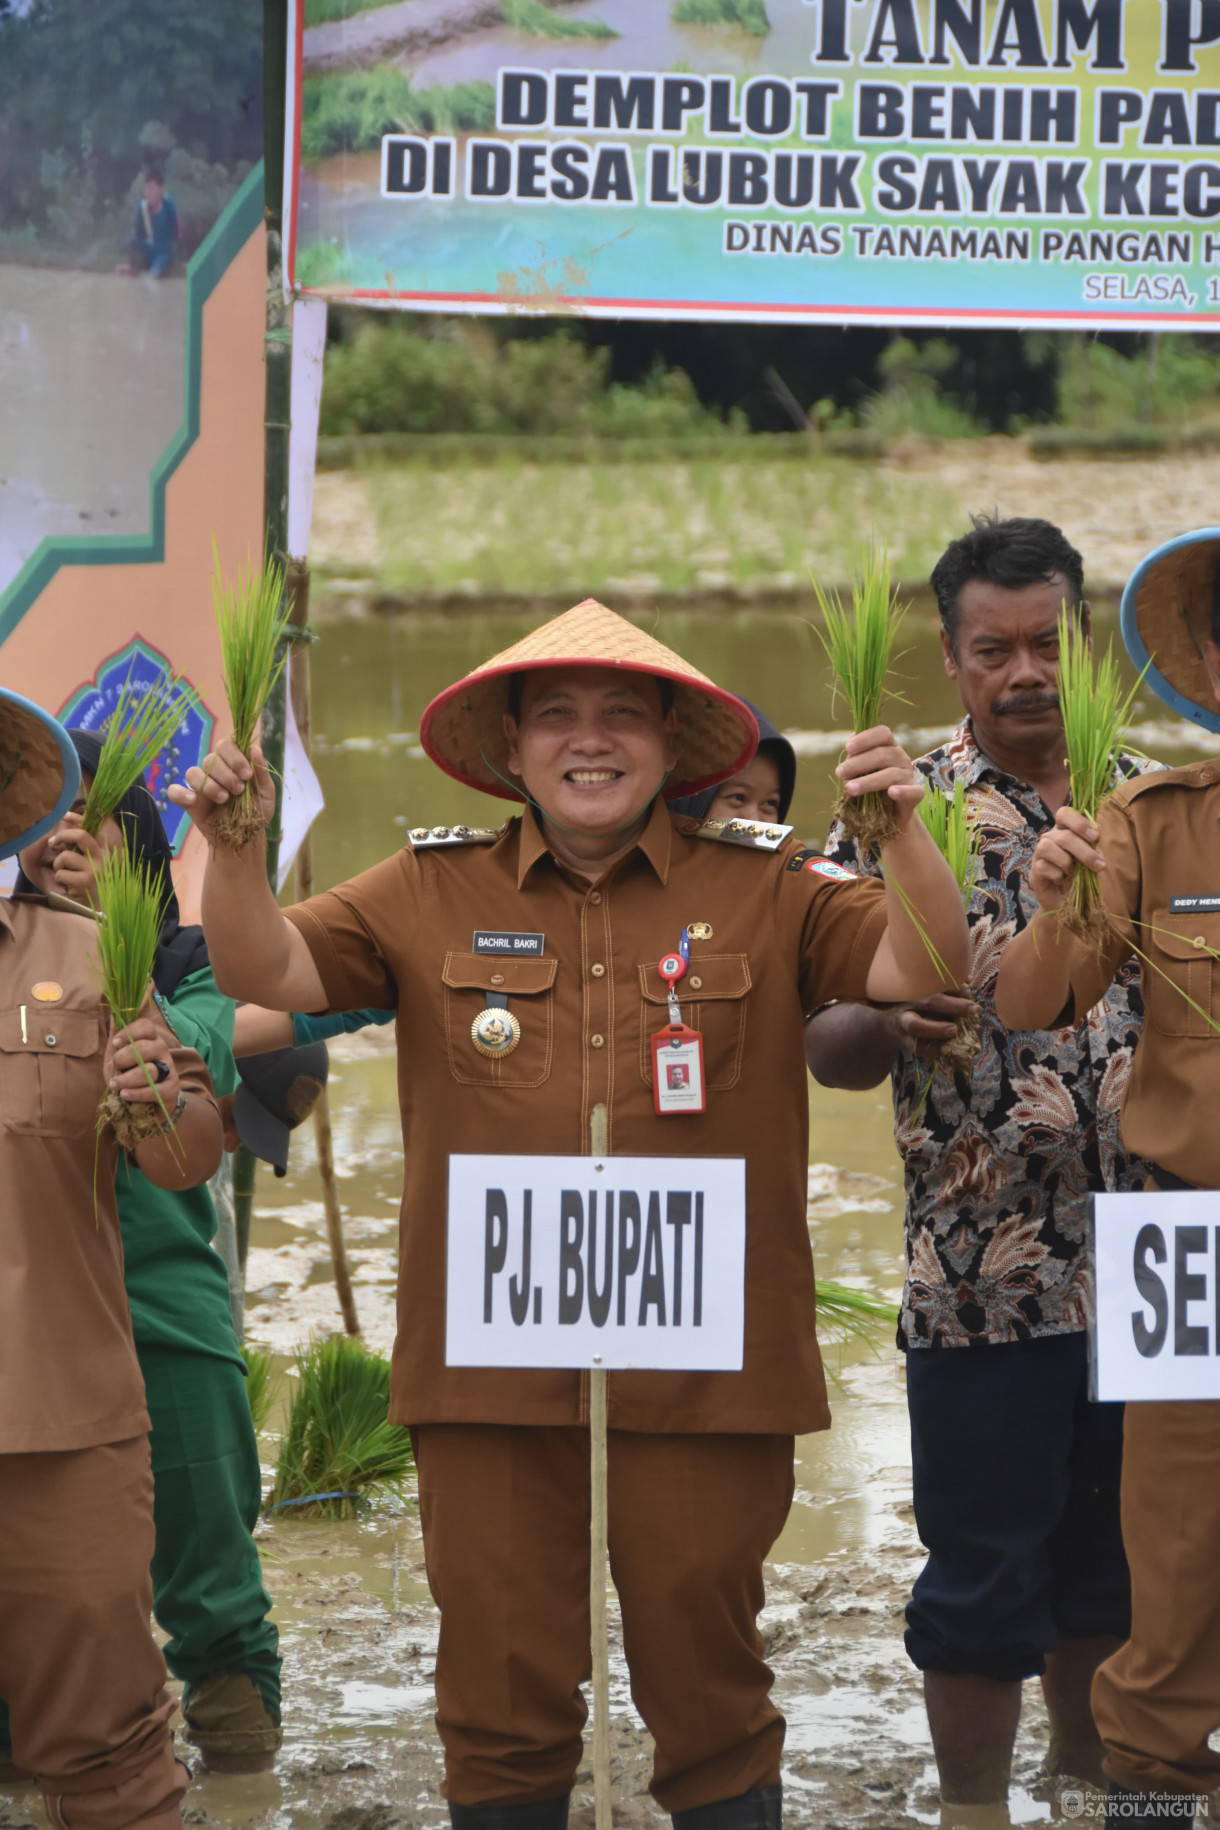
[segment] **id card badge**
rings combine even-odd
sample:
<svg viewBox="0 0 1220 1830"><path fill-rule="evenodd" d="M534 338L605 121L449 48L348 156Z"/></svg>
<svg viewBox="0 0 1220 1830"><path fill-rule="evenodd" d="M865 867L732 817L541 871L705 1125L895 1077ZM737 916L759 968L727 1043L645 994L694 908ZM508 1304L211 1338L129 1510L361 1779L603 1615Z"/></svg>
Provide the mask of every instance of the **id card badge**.
<svg viewBox="0 0 1220 1830"><path fill-rule="evenodd" d="M706 1108L704 1081L702 1036L682 1023L671 1024L651 1036L655 1111L660 1115L704 1112Z"/></svg>

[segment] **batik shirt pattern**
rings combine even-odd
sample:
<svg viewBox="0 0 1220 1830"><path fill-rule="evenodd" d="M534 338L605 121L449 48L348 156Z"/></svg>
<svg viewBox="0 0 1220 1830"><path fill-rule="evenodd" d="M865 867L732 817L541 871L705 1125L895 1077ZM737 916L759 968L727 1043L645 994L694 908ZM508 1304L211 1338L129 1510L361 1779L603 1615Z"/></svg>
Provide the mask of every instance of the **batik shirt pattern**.
<svg viewBox="0 0 1220 1830"><path fill-rule="evenodd" d="M916 767L949 795L963 778L969 813L981 837L980 869L968 910L971 945L971 988L980 1010L980 1049L969 1074L929 1073L930 1064L905 1051L893 1072L896 1141L904 1162L907 1271L899 1324L900 1347L952 1347L1005 1342L1082 1331L1090 1318L1095 1278L1088 1234L1090 1192L1140 1188L1147 1170L1122 1150L1119 1125L1123 1093L1144 1016L1136 963L1123 966L1105 999L1076 1027L1036 1032L1006 1031L995 1015L995 983L1003 948L1030 920L1037 906L1026 888L1035 844L1055 821L1035 789L996 768L980 751L967 720L945 745L918 761ZM876 859L862 856L837 824L828 841L828 855L847 867L880 876ZM1127 777L1155 766L1125 755L1120 766Z"/></svg>

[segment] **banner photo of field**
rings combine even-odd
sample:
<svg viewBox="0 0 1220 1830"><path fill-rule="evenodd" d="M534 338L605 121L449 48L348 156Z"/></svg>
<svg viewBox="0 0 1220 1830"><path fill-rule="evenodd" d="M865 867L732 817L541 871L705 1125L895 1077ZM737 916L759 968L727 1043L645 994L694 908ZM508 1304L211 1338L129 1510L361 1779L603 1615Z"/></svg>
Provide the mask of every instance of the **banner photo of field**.
<svg viewBox="0 0 1220 1830"><path fill-rule="evenodd" d="M166 791L227 727L210 585L213 538L230 572L262 549L266 257L262 152L262 19L240 0L97 0L87 7L0 0L0 398L0 660L4 681L76 725L100 730L125 690L137 700L174 674L183 717L147 777L179 859L180 882L201 864L202 849Z"/></svg>
<svg viewBox="0 0 1220 1830"><path fill-rule="evenodd" d="M598 316L1129 328L1213 327L1220 309L1220 8L1169 0L295 0L297 50L286 167L290 283L325 297L419 310L575 312Z"/></svg>

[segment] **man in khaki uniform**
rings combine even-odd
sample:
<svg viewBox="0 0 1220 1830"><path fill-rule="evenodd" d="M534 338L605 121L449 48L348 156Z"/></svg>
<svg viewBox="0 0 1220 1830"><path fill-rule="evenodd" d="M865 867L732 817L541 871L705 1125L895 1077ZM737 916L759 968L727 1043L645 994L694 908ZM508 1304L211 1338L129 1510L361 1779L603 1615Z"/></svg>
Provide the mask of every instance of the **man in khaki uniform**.
<svg viewBox="0 0 1220 1830"><path fill-rule="evenodd" d="M362 876L283 915L267 889L259 849L210 853L202 913L217 978L231 994L284 1010L396 1008L405 1177L391 1417L413 1427L429 1579L443 1616L436 1682L451 1815L459 1830L559 1830L579 1763L589 1660L588 1378L574 1371L488 1371L444 1364L446 1180L450 1152L586 1154L593 1108L605 1106L611 1152L747 1159L745 1358L741 1373L613 1372L609 1377L609 1543L635 1700L657 1743L653 1793L687 1830L766 1830L779 1823L783 1720L773 1706L755 1618L763 1602L762 1565L791 1503L794 1435L829 1425L815 1330L813 1269L805 1217L807 1117L802 1014L830 996L897 998L935 989L939 976L905 908L914 905L951 975L965 971L966 937L960 895L914 811L921 792L904 755L884 728L853 738L842 778L891 796L901 829L885 850L889 886L858 880L765 824L734 831L671 816L664 801L728 777L751 756L758 732L747 707L611 611L589 601L541 628L440 696L424 713L420 738L431 757L457 779L528 804L497 831L434 830ZM654 1110L651 1037L666 1025L667 990L657 966L687 931L690 968L679 984L683 1020L703 1037L706 1111L668 1116ZM190 774L182 800L200 827L251 771L231 746ZM531 939L528 957L481 952L476 931Z"/></svg>
<svg viewBox="0 0 1220 1830"><path fill-rule="evenodd" d="M131 1042L155 1071L171 1121L135 1153L140 1169L158 1185L179 1189L207 1179L221 1159L221 1128L205 1067L154 1014L141 1017L116 1039L97 985L93 921L36 895L0 901L0 1265L0 1693L10 1704L14 1763L37 1780L55 1830L177 1830L187 1772L174 1758L164 1661L150 1631L153 1518L147 1411L125 1294L115 1188L117 1145L111 1128L96 1129L98 1106L108 1085L137 1103L154 1097ZM15 695L0 692L0 856L12 855L54 825L73 798L79 776L75 752L55 720Z"/></svg>
<svg viewBox="0 0 1220 1830"><path fill-rule="evenodd" d="M1122 1117L1124 1146L1150 1164L1152 1186L1220 1189L1220 1130L1215 1122L1220 1056L1220 763L1209 761L1126 781L1100 810L1096 826L1066 806L1036 848L1029 886L1047 915L1061 907L1075 860L1098 870L1110 930L1100 948L1072 939L1053 918L1038 917L1008 948L997 983L997 1007L1004 1022L1034 1029L1081 1018L1105 993L1119 967L1132 956L1142 959L1146 1025L1135 1052ZM1132 1580L1132 1637L1096 1672L1092 1699L1120 1824L1161 1823L1157 1795L1207 1795L1220 1779L1220 1402L1132 1402L1126 1408L1122 1496L1123 1533ZM1139 566L1123 598L1123 631L1138 666L1153 657L1148 683L1175 710L1220 730L1220 534L1212 529L1160 548Z"/></svg>

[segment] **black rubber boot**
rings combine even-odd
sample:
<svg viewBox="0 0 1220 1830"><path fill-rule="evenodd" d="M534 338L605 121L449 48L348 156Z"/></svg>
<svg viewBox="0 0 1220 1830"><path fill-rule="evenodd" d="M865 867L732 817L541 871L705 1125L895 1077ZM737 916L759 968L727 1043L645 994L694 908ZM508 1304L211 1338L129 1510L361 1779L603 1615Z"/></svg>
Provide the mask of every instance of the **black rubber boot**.
<svg viewBox="0 0 1220 1830"><path fill-rule="evenodd" d="M1181 1815L1170 1816L1163 1811L1164 1795L1136 1792L1110 1782L1107 1797L1106 1830L1150 1830L1155 1825L1157 1830L1162 1830L1176 1822L1188 1830L1194 1819L1194 1812L1185 1801L1181 1806Z"/></svg>
<svg viewBox="0 0 1220 1830"><path fill-rule="evenodd" d="M566 1830L569 1811L570 1793L547 1800L477 1806L465 1806L450 1801L448 1807L453 1830Z"/></svg>
<svg viewBox="0 0 1220 1830"><path fill-rule="evenodd" d="M782 1830L782 1784L754 1788L739 1796L671 1814L675 1830Z"/></svg>

